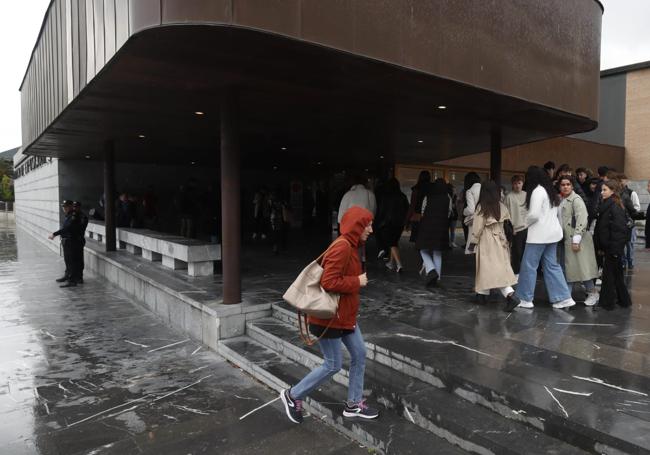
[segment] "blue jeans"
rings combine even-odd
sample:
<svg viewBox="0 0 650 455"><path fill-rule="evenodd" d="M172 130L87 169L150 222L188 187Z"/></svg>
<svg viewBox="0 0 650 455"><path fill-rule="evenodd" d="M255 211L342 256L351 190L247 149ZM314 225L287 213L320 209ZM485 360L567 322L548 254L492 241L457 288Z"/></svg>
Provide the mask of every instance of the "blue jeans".
<svg viewBox="0 0 650 455"><path fill-rule="evenodd" d="M350 353L350 361L348 395L348 403L358 403L363 397L364 378L366 355L366 349L360 329L357 324L354 332L339 338L320 338L319 346L324 358L323 365L313 370L296 385L290 389L290 396L294 399L302 400L321 385L335 375L342 367L342 343Z"/></svg>
<svg viewBox="0 0 650 455"><path fill-rule="evenodd" d="M424 250L424 249L419 251L427 274L428 272L435 269L439 276L441 278L442 255L442 251L436 250Z"/></svg>
<svg viewBox="0 0 650 455"><path fill-rule="evenodd" d="M553 303L562 301L572 297L562 270L557 261L557 244L539 244L527 243L523 255L516 294L519 299L529 302L533 301L536 282L538 265L542 263L544 279L549 299Z"/></svg>

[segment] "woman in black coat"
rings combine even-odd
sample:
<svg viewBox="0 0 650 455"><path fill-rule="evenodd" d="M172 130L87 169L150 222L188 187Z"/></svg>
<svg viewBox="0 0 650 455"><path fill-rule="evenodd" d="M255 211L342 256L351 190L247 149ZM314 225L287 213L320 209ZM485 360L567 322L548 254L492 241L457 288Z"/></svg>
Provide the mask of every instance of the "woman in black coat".
<svg viewBox="0 0 650 455"><path fill-rule="evenodd" d="M622 189L620 183L616 180L610 180L602 184L602 196L603 200L599 207L597 223L595 227L594 240L597 253L603 257L602 283L600 297L599 306L609 310L613 309L616 302L623 307L630 307L632 302L624 281L623 268L621 259L629 236L626 213L619 195Z"/></svg>
<svg viewBox="0 0 650 455"><path fill-rule="evenodd" d="M426 286L434 286L441 275L442 257L442 251L449 249L449 239L448 235L449 221L452 208L452 203L447 190L447 185L444 179L438 178L427 190L422 205L422 216L416 241L416 247L420 252L426 271Z"/></svg>
<svg viewBox="0 0 650 455"><path fill-rule="evenodd" d="M402 267L399 251L399 241L404 228L404 222L409 206L409 202L405 194L401 192L399 181L395 178L391 178L386 184L382 193L382 197L378 201L378 208L375 222L374 223L378 243L381 251L390 251L390 258L386 265L387 268L401 273Z"/></svg>

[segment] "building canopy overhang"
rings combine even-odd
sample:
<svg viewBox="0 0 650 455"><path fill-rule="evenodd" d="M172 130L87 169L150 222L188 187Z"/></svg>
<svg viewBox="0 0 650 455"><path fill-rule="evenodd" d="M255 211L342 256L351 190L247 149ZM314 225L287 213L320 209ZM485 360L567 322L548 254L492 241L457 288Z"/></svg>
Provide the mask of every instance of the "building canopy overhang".
<svg viewBox="0 0 650 455"><path fill-rule="evenodd" d="M597 126L601 8L594 0L535 2L418 1L370 2L360 1L326 2L306 1L259 2L253 1L211 2L152 1L123 3L118 0L105 0L98 28L97 11L82 11L84 2L53 2L22 86L24 153L68 159L101 159L102 144L108 139L115 140L117 161L164 163L218 163L219 106L226 93L236 92L243 165L270 166L277 163L299 167L318 164L340 166L365 164L378 158L408 163L436 161L483 151L490 147L490 132L499 130L503 147L590 130ZM38 53L48 54L47 23L56 20L70 50L52 48L64 61L52 66L54 83L47 80L48 60ZM120 13L129 25L126 32L120 30ZM95 21L92 35L87 17Z"/></svg>

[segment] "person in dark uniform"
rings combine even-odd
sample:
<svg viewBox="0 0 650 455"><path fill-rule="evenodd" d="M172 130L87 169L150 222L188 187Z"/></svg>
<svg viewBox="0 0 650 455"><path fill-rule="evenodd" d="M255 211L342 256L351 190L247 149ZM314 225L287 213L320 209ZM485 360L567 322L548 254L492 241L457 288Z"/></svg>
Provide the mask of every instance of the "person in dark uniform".
<svg viewBox="0 0 650 455"><path fill-rule="evenodd" d="M61 236L61 241L63 248L66 270L63 276L55 281L60 282L68 281L60 287L73 287L77 285L77 280L79 276L78 268L79 264L75 261L74 250L75 241L78 241L81 228L81 223L78 216L74 211L72 202L66 199L62 203L62 208L65 214L65 218L61 229L47 236L51 241L57 236Z"/></svg>
<svg viewBox="0 0 650 455"><path fill-rule="evenodd" d="M76 242L73 242L75 250L75 255L78 265L78 276L76 280L78 284L83 284L84 256L84 247L86 243L85 238L85 233L89 220L88 216L84 213L81 207L81 202L77 201L73 201L73 208L74 212L79 218L80 225L79 236Z"/></svg>

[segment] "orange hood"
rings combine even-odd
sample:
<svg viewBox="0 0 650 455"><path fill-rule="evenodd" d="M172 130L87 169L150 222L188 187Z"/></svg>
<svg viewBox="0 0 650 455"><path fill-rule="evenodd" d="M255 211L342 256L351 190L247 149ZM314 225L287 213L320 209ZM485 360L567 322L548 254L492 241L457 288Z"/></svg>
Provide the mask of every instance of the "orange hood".
<svg viewBox="0 0 650 455"><path fill-rule="evenodd" d="M345 238L353 247L357 247L361 242L361 235L366 227L367 226L372 223L373 217L372 213L367 209L357 206L352 206L344 214L341 220L340 227L341 236Z"/></svg>

